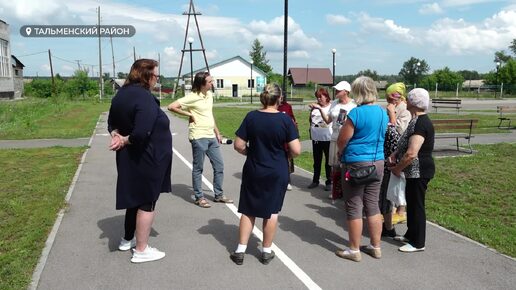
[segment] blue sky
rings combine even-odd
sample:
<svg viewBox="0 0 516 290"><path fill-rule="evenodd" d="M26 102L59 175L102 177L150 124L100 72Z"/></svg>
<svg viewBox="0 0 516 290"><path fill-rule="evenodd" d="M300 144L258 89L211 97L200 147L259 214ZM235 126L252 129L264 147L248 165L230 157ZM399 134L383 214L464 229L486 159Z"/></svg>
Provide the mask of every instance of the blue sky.
<svg viewBox="0 0 516 290"><path fill-rule="evenodd" d="M484 73L494 69L493 55L496 50L506 50L516 35L516 0L444 0L440 1L378 0L367 1L343 0L290 0L289 5L289 42L288 67L332 67L331 49L336 48L336 75L354 74L361 70L370 69L382 74L398 74L404 61L412 57L426 60L432 71L447 66L454 70L476 70ZM132 62L133 45L138 56L157 59L159 53L162 61L161 73L167 76L177 76L187 19L182 13L188 9L188 0L171 1L159 0L0 0L0 18L11 26L11 52L25 64L25 75L50 75L48 56L44 51L50 49L55 56L53 60L54 72L70 76L77 67L77 61L98 73L98 40L94 38L25 38L18 33L22 25L94 25L97 21L96 7L101 6L102 24L133 25L137 34L131 38L118 38L113 40L116 71L127 72ZM202 13L198 19L209 63L215 63L239 55L247 59L252 41L257 37L264 46L275 72L281 73L283 64L283 0L194 0L196 10ZM108 37L102 40L103 72L112 72L112 55ZM194 54L194 69L203 66L202 54L198 52ZM195 40L192 48L199 48L197 32L191 29L190 34ZM186 53L183 71L190 69L189 57ZM195 28L193 17L189 27Z"/></svg>

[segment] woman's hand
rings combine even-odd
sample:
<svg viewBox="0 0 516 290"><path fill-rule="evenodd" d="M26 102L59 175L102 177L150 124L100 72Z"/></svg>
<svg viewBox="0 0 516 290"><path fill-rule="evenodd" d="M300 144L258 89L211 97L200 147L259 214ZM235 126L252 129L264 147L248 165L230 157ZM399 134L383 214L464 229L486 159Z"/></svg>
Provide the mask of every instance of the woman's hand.
<svg viewBox="0 0 516 290"><path fill-rule="evenodd" d="M388 167L388 168L395 176L400 177L401 175L402 170L398 168L400 167L398 166L391 166L393 167Z"/></svg>
<svg viewBox="0 0 516 290"><path fill-rule="evenodd" d="M189 123L194 123L195 125L195 118L192 113L189 117Z"/></svg>
<svg viewBox="0 0 516 290"><path fill-rule="evenodd" d="M117 151L129 144L129 141L128 136L123 136L118 133L118 131L112 131L111 136L112 136L110 144L109 149L113 151Z"/></svg>

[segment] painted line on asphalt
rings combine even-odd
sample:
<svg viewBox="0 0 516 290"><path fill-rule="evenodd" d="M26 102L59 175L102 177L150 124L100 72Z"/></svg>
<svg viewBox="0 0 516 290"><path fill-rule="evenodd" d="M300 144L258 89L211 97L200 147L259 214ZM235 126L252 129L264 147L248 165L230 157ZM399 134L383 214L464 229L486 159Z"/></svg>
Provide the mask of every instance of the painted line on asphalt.
<svg viewBox="0 0 516 290"><path fill-rule="evenodd" d="M309 289L321 289L293 260L288 257L286 253L281 250L278 246L273 243L272 246L277 258L281 260L294 275ZM191 171L193 167L191 163L174 148L172 148L174 154L175 154ZM263 235L262 231L255 226L252 231L254 235L258 237L259 240L263 242ZM237 207L233 204L225 204L239 219L242 214L238 213ZM213 192L213 186L203 174L202 176L202 180L205 185Z"/></svg>

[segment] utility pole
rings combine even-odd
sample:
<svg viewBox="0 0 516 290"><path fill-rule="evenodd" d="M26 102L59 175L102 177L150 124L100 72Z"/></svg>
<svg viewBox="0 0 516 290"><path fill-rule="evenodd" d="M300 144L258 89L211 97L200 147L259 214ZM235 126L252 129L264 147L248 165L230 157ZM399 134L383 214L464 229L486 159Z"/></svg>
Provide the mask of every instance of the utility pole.
<svg viewBox="0 0 516 290"><path fill-rule="evenodd" d="M112 35L110 35L110 39L112 55L112 65L113 71L112 69L113 74L112 76L113 82L112 84L113 94L115 90L115 81L114 81L116 77L115 72L115 64L114 51L113 46Z"/></svg>
<svg viewBox="0 0 516 290"><path fill-rule="evenodd" d="M133 45L133 60L135 63L136 59L135 47Z"/></svg>
<svg viewBox="0 0 516 290"><path fill-rule="evenodd" d="M74 60L76 61L78 66L78 70L81 70L81 68L80 64L81 60Z"/></svg>
<svg viewBox="0 0 516 290"><path fill-rule="evenodd" d="M176 93L179 82L179 77L180 79L183 64L184 54L185 52L189 51L192 60L192 55L193 51L201 51L203 54L207 72L210 73L205 50L199 26L197 19L197 15L201 15L202 14L196 11L194 5L193 0L190 0L188 13L187 11L182 14L188 16L186 28L185 33L184 41L180 63L178 74L178 76L174 85L173 92L173 99ZM190 21L190 16L193 16L195 21L196 26L200 44L201 48L199 49L192 49L191 44L192 46L193 38L188 36L189 27ZM187 41L188 40L190 46L189 50L186 49ZM193 71L193 67L191 63L191 72Z"/></svg>
<svg viewBox="0 0 516 290"><path fill-rule="evenodd" d="M102 99L103 95L104 87L102 71L102 65L101 46L101 42L100 23L100 6L98 6L98 34L99 54L99 98Z"/></svg>
<svg viewBox="0 0 516 290"><path fill-rule="evenodd" d="M48 52L50 67L52 83L52 93L55 97L56 92L54 76L53 69L51 54L50 48L49 50L48 48Z"/></svg>
<svg viewBox="0 0 516 290"><path fill-rule="evenodd" d="M284 3L284 46L283 67L283 83L282 88L284 97L286 98L286 85L287 67L287 63L288 33L288 0L285 0Z"/></svg>
<svg viewBox="0 0 516 290"><path fill-rule="evenodd" d="M161 102L162 94L161 96L162 91L161 84L161 77L159 77L157 81L158 81L159 87L159 99ZM161 72L160 74L161 68L160 53L158 53L158 75L161 76Z"/></svg>

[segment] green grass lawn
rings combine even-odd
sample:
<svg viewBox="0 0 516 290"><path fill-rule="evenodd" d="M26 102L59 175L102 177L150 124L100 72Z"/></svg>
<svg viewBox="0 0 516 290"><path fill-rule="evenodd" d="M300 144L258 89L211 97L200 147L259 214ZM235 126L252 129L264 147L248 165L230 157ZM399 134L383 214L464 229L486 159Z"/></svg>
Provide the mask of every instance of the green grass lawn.
<svg viewBox="0 0 516 290"><path fill-rule="evenodd" d="M516 144L503 143L494 145L477 145L473 146L478 153L461 157L453 157L436 159L436 176L430 183L426 197L427 219L495 249L500 252L516 258L516 166L513 166L516 162ZM295 161L295 165L312 172L313 160L311 152L304 152ZM324 176L324 166L320 176Z"/></svg>
<svg viewBox="0 0 516 290"><path fill-rule="evenodd" d="M55 147L20 150L0 150L0 167L2 171L0 178L0 220L0 285L0 289L19 289L26 288L50 230L55 221L57 212L65 206L64 197L79 163L79 158L86 148L69 148ZM428 219L514 257L516 253L516 221L515 204L516 148L515 144L500 144L496 145L474 146L479 153L459 158L445 158L437 160L437 175L430 185L427 195ZM0 139L59 138L89 137L101 113L108 110L110 103L80 102L67 102L57 103L47 100L27 100L13 102L0 102ZM250 108L218 107L213 110L219 127L224 135L231 138ZM308 110L294 112L298 121L301 140L308 140ZM304 152L296 161L297 165L307 170L312 171L312 153ZM491 127L497 115L478 115L480 128ZM434 114L446 118L454 115ZM469 116L461 113L460 118Z"/></svg>
<svg viewBox="0 0 516 290"><path fill-rule="evenodd" d="M3 171L0 175L0 214L0 279L0 289L25 289L31 280L32 274L40 256L49 233L56 219L56 215L65 205L64 199L85 148L72 148L55 147L45 148L17 150L0 150L0 167Z"/></svg>
<svg viewBox="0 0 516 290"><path fill-rule="evenodd" d="M110 101L99 102L87 101L56 101L41 99L26 99L21 101L9 102L0 102L0 139L17 139L62 138L68 138L89 137L99 117L100 113L109 109Z"/></svg>

